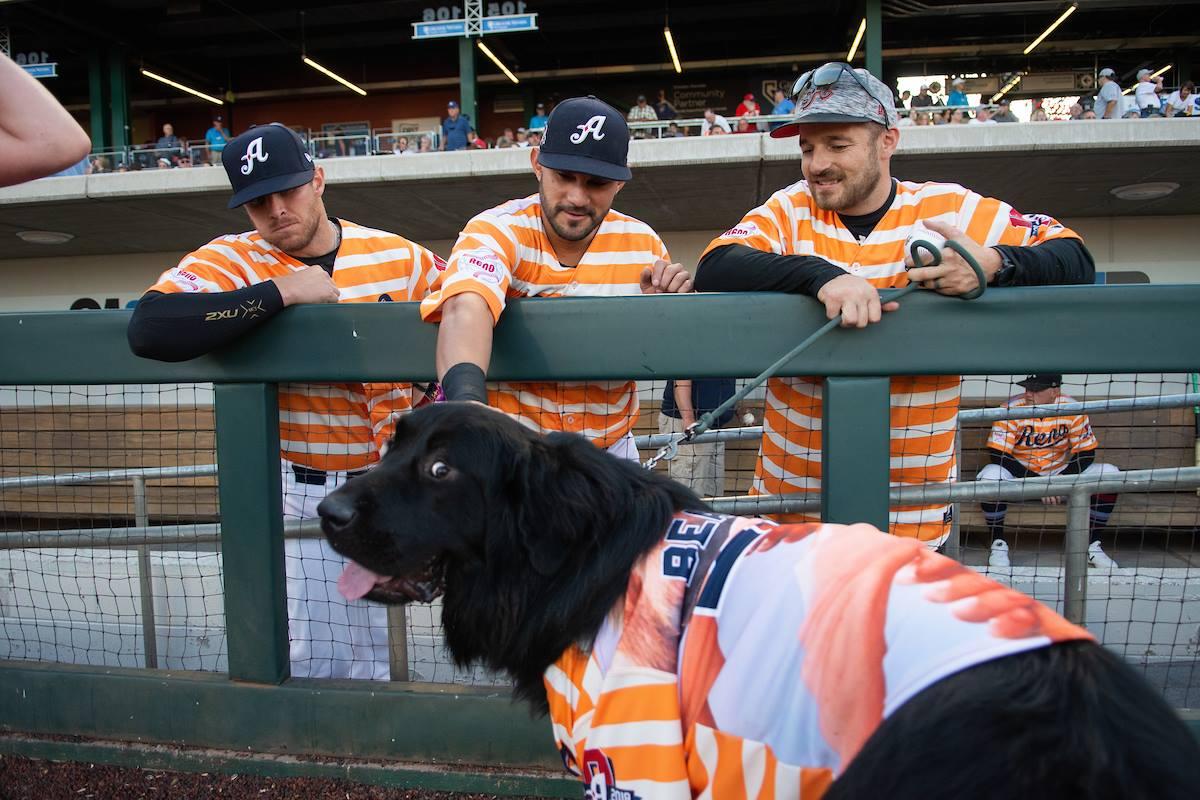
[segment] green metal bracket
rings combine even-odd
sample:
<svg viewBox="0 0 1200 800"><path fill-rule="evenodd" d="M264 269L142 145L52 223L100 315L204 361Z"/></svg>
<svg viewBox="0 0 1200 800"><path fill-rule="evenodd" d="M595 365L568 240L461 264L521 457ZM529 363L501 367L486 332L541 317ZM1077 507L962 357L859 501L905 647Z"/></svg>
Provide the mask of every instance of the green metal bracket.
<svg viewBox="0 0 1200 800"><path fill-rule="evenodd" d="M231 679L274 684L289 677L288 642L283 554L283 533L277 388L274 384L216 384L214 394L222 535L221 543L225 601L229 673Z"/></svg>
<svg viewBox="0 0 1200 800"><path fill-rule="evenodd" d="M827 522L844 523L866 522L887 531L890 448L890 379L886 377L861 378L830 378L825 381L822 409L822 519ZM845 453L855 453L854 458L838 457Z"/></svg>

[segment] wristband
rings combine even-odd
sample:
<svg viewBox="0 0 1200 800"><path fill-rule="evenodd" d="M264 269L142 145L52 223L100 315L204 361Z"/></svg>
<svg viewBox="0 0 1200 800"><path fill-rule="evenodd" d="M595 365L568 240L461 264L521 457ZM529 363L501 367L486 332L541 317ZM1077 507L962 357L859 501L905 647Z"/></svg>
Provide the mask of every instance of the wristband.
<svg viewBox="0 0 1200 800"><path fill-rule="evenodd" d="M460 362L451 367L444 375L441 380L441 386L447 401L475 401L487 404L487 392L485 382L485 372L477 365L470 362Z"/></svg>

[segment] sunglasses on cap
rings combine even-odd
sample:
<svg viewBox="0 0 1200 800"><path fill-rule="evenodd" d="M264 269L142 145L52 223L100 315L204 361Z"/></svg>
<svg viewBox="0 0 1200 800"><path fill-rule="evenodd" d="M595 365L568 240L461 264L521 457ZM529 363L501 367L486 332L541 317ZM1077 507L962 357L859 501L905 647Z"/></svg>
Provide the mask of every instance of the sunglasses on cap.
<svg viewBox="0 0 1200 800"><path fill-rule="evenodd" d="M882 103L883 102L863 79L858 70L845 62L828 62L820 67L805 72L797 80L793 86L791 94L792 99L799 97L808 88L822 88L835 85L843 73L849 74L869 96ZM890 97L889 102L884 103L885 107L891 103Z"/></svg>

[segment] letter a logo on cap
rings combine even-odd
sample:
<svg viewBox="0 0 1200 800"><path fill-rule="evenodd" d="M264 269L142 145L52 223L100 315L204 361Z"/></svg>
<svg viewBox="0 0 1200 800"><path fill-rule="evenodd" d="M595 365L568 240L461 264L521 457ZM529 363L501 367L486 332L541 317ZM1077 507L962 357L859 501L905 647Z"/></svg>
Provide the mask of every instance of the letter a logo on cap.
<svg viewBox="0 0 1200 800"><path fill-rule="evenodd" d="M246 154L240 158L245 164L239 169L243 175L248 175L252 173L255 161L264 162L269 159L269 155L263 151L263 137L257 137L250 142L247 148Z"/></svg>
<svg viewBox="0 0 1200 800"><path fill-rule="evenodd" d="M607 118L603 115L595 115L585 123L577 126L578 132L573 134L569 137L572 143L576 144L580 144L590 135L598 142L606 135L601 131Z"/></svg>

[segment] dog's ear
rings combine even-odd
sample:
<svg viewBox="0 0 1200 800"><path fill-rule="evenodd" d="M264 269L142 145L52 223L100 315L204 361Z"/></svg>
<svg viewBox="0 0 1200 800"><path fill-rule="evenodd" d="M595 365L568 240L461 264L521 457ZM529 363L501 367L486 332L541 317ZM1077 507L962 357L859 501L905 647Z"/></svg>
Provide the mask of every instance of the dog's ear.
<svg viewBox="0 0 1200 800"><path fill-rule="evenodd" d="M524 551L534 569L540 574L549 576L558 573L569 559L588 553L603 534L603 530L613 511L630 502L628 485L613 468L613 459L584 438L573 434L551 434L522 449L511 472L514 485L510 486L509 499L513 506L517 543Z"/></svg>

